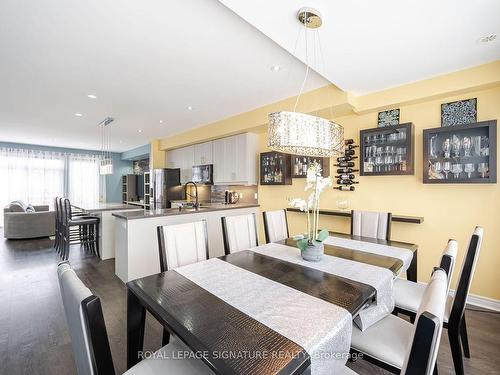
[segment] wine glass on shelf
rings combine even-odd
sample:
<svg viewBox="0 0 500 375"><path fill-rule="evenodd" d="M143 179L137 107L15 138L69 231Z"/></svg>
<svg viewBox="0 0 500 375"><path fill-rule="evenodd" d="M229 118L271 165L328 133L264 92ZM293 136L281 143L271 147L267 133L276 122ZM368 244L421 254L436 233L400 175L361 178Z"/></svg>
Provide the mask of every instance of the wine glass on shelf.
<svg viewBox="0 0 500 375"><path fill-rule="evenodd" d="M473 136L472 135L471 140L473 151L473 155L476 156L480 156L481 154L481 136Z"/></svg>
<svg viewBox="0 0 500 375"><path fill-rule="evenodd" d="M463 168L462 164L454 163L456 164L452 164L452 172L454 176L455 179L459 179L460 178L460 174L463 170Z"/></svg>
<svg viewBox="0 0 500 375"><path fill-rule="evenodd" d="M452 135L451 148L452 146L452 154L455 158L456 157L460 156L460 152L462 144L462 142L460 138L456 135Z"/></svg>
<svg viewBox="0 0 500 375"><path fill-rule="evenodd" d="M436 178L442 178L441 171L442 171L442 167L441 162L438 161L433 164L435 173L436 174Z"/></svg>
<svg viewBox="0 0 500 375"><path fill-rule="evenodd" d="M472 146L471 137L470 137L467 136L462 139L462 145L464 152L464 156L466 157L470 157L471 155L471 150Z"/></svg>
<svg viewBox="0 0 500 375"><path fill-rule="evenodd" d="M484 163L479 163L478 166L477 171L481 174L481 178L485 178L487 173L488 173L489 169L488 163L482 162Z"/></svg>
<svg viewBox="0 0 500 375"><path fill-rule="evenodd" d="M468 174L467 175L469 179L471 178L471 174L475 171L475 165L472 163L466 163L464 166L464 172Z"/></svg>
<svg viewBox="0 0 500 375"><path fill-rule="evenodd" d="M442 149L444 153L444 158L450 158L450 153L451 145L450 140L451 139L447 138L443 141L442 148Z"/></svg>
<svg viewBox="0 0 500 375"><path fill-rule="evenodd" d="M383 160L382 156L376 156L375 159L375 170L376 172L380 172L383 164Z"/></svg>
<svg viewBox="0 0 500 375"><path fill-rule="evenodd" d="M448 179L448 175L451 169L451 163L448 161L447 161L443 163L443 171L445 174L445 179Z"/></svg>
<svg viewBox="0 0 500 375"><path fill-rule="evenodd" d="M430 136L429 147L429 153L431 158L437 158L437 134L434 134L431 138Z"/></svg>

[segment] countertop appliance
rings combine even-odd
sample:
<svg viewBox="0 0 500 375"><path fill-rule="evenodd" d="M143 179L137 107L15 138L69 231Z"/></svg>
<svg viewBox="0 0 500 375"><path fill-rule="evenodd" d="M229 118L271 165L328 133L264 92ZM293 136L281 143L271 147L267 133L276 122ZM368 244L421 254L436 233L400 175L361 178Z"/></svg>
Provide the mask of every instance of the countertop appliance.
<svg viewBox="0 0 500 375"><path fill-rule="evenodd" d="M205 165L201 165L193 166L192 169L192 182L197 183L195 184L213 185L213 165L211 164L207 164Z"/></svg>
<svg viewBox="0 0 500 375"><path fill-rule="evenodd" d="M225 204L236 204L239 200L239 195L237 192L229 190L226 190L225 193Z"/></svg>
<svg viewBox="0 0 500 375"><path fill-rule="evenodd" d="M184 191L183 187L180 183L180 168L165 168L163 169L153 169L151 174L152 178L151 193L152 208L156 209L165 208L170 208L170 201L184 199Z"/></svg>

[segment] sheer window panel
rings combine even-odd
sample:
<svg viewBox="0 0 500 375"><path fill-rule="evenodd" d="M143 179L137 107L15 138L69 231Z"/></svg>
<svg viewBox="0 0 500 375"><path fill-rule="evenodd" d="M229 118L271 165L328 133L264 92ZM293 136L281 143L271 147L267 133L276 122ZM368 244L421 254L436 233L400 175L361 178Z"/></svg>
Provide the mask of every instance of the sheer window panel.
<svg viewBox="0 0 500 375"><path fill-rule="evenodd" d="M101 195L100 185L101 177L99 173L99 157L95 155L72 155L69 156L68 167L68 196L71 201L77 203L91 203L100 201Z"/></svg>

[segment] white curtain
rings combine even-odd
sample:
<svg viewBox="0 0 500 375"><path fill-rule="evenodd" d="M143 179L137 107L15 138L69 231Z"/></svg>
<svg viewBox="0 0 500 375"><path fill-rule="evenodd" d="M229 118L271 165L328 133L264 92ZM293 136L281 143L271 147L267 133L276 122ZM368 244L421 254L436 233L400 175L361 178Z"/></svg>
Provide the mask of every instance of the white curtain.
<svg viewBox="0 0 500 375"><path fill-rule="evenodd" d="M78 203L86 203L99 202L100 198L100 186L99 163L99 157L96 155L86 155L70 154L69 156L68 195L71 202Z"/></svg>
<svg viewBox="0 0 500 375"><path fill-rule="evenodd" d="M50 204L55 195L64 195L65 154L53 152L45 152L21 149L10 149L2 148L0 151L0 174L2 181L0 184L0 206L3 207L8 203L14 200L19 200L36 205L43 204Z"/></svg>
<svg viewBox="0 0 500 375"><path fill-rule="evenodd" d="M23 149L0 148L0 210L13 200L20 200L28 204L38 205L47 204L52 205L55 196L68 196L73 202L96 202L105 199L105 179L99 175L99 156L88 154L75 154ZM0 226L3 226L3 214L0 214Z"/></svg>

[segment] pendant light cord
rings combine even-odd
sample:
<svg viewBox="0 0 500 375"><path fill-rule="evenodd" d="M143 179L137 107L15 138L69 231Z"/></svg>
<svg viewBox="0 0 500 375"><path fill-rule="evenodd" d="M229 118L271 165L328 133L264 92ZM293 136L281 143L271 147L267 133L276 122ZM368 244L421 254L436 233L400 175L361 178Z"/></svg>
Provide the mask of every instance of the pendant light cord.
<svg viewBox="0 0 500 375"><path fill-rule="evenodd" d="M307 12L305 12L304 24L305 36L305 42L306 62L306 69L305 76L300 89L299 94L296 99L294 107L293 112L296 112L296 109L301 95L304 89L309 73L308 49L307 36Z"/></svg>

